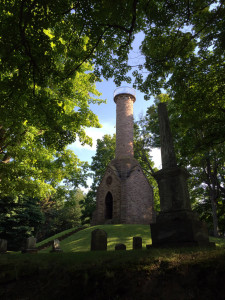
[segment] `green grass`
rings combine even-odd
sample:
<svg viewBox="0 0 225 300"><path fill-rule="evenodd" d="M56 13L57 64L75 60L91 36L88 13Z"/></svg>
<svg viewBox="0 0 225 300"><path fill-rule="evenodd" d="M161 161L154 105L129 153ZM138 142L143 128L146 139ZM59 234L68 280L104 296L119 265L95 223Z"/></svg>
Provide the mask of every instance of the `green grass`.
<svg viewBox="0 0 225 300"><path fill-rule="evenodd" d="M50 237L37 243L36 246L38 247L43 245L44 244L54 240L55 239L56 239L62 236L75 230L79 228L81 226L77 226L77 227L72 228L61 232Z"/></svg>
<svg viewBox="0 0 225 300"><path fill-rule="evenodd" d="M126 245L126 250L132 250L133 237L138 236L142 237L142 244L145 249L146 244L152 244L150 230L150 225L131 225L119 224L117 225L100 225L87 228L76 233L61 241L60 244L61 249L66 253L72 252L85 252L90 251L91 237L91 232L97 228L105 230L107 233L108 240L107 247L108 251L114 251L116 243L122 243ZM225 247L225 238L218 238L210 237L210 241L215 243L217 247ZM51 237L50 238L39 243L36 245L38 246L45 243L74 230L75 228L68 230ZM51 250L51 246L40 251L42 253L47 253Z"/></svg>
<svg viewBox="0 0 225 300"><path fill-rule="evenodd" d="M109 299L174 299L173 295L179 295L177 299L225 299L224 281L225 275L225 239L210 238L211 241L216 243L217 248L202 248L198 247L178 248L152 248L148 251L145 247L146 244L151 244L150 227L142 225L102 225L84 229L61 241L62 253L49 253L50 247L35 254L23 254L19 253L0 255L0 286L4 285L4 289L0 289L0 299L32 299L36 300L43 299L95 299L101 300ZM104 229L108 235L108 251L90 251L91 232L97 228ZM141 236L143 240L143 250L132 250L132 236ZM116 243L122 243L126 244L128 251L113 251ZM50 238L50 240L68 233L68 230ZM224 295L219 298L215 296L215 291L220 295ZM191 291L191 297L185 295Z"/></svg>
<svg viewBox="0 0 225 300"><path fill-rule="evenodd" d="M225 238L220 238L210 237L209 240L210 238L210 242L214 242L216 246L217 247L221 247L219 248L224 247L225 249Z"/></svg>
<svg viewBox="0 0 225 300"><path fill-rule="evenodd" d="M150 225L125 225L120 224L116 225L100 225L87 228L79 232L74 234L60 242L61 249L65 252L81 252L90 251L91 237L91 232L98 228L105 230L107 233L108 240L107 249L110 251L114 250L117 243L122 243L126 245L126 250L132 250L133 236L138 236L142 237L142 243L143 247L146 247L146 244L151 244ZM51 246L41 251L42 252L50 252Z"/></svg>

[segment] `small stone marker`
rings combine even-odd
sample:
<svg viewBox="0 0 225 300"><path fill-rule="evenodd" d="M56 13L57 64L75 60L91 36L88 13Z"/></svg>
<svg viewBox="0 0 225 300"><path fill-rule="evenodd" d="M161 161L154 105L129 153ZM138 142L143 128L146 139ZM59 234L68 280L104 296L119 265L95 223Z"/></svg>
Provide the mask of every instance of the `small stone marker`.
<svg viewBox="0 0 225 300"><path fill-rule="evenodd" d="M56 238L53 242L52 246L52 250L49 252L62 252L62 249L60 247L60 241L57 239Z"/></svg>
<svg viewBox="0 0 225 300"><path fill-rule="evenodd" d="M151 244L147 244L146 246L146 250L147 248L148 250L152 248L152 245Z"/></svg>
<svg viewBox="0 0 225 300"><path fill-rule="evenodd" d="M95 229L91 234L91 251L100 250L107 250L107 234L104 230L100 229Z"/></svg>
<svg viewBox="0 0 225 300"><path fill-rule="evenodd" d="M142 238L140 237L133 237L133 250L143 249L142 248Z"/></svg>
<svg viewBox="0 0 225 300"><path fill-rule="evenodd" d="M115 250L126 250L126 245L121 243L115 245Z"/></svg>
<svg viewBox="0 0 225 300"><path fill-rule="evenodd" d="M7 240L3 239L0 239L0 253L2 254L7 252Z"/></svg>
<svg viewBox="0 0 225 300"><path fill-rule="evenodd" d="M35 239L32 235L32 237L27 238L26 243L26 249L35 249L36 245L36 237Z"/></svg>
<svg viewBox="0 0 225 300"><path fill-rule="evenodd" d="M24 250L22 250L22 253L35 253L37 252L36 245L36 237L35 239L32 235L32 237L27 238L26 242L26 246Z"/></svg>

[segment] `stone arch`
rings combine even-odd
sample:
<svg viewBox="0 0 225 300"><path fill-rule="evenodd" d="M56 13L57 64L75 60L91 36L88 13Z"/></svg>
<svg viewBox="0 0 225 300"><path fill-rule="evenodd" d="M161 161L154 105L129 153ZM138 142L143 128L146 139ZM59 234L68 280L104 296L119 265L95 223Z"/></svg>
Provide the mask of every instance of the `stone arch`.
<svg viewBox="0 0 225 300"><path fill-rule="evenodd" d="M113 215L113 197L111 193L112 192L108 192L106 195L105 200L105 219L112 219Z"/></svg>

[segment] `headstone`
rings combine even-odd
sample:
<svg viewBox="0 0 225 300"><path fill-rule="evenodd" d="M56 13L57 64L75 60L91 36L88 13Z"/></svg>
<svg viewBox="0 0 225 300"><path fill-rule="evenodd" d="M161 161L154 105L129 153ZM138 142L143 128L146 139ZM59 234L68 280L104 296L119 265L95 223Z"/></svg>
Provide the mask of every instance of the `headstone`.
<svg viewBox="0 0 225 300"><path fill-rule="evenodd" d="M142 248L142 238L140 237L133 237L133 250L143 249Z"/></svg>
<svg viewBox="0 0 225 300"><path fill-rule="evenodd" d="M49 252L62 252L62 249L60 247L60 243L59 239L55 239L52 244L52 250Z"/></svg>
<svg viewBox="0 0 225 300"><path fill-rule="evenodd" d="M100 250L107 250L107 234L104 230L100 229L95 229L91 234L91 251Z"/></svg>
<svg viewBox="0 0 225 300"><path fill-rule="evenodd" d="M6 253L7 251L7 240L3 239L0 239L0 253L3 254L1 253Z"/></svg>
<svg viewBox="0 0 225 300"><path fill-rule="evenodd" d="M152 248L152 245L151 244L147 244L146 246L146 250L147 248L148 250Z"/></svg>
<svg viewBox="0 0 225 300"><path fill-rule="evenodd" d="M26 249L35 249L36 245L36 237L35 239L32 235L32 237L27 238L26 243Z"/></svg>
<svg viewBox="0 0 225 300"><path fill-rule="evenodd" d="M121 243L115 245L115 250L126 250L126 245Z"/></svg>
<svg viewBox="0 0 225 300"><path fill-rule="evenodd" d="M22 250L22 253L35 253L37 252L36 243L36 238L34 238L33 236L26 239L26 244L25 249Z"/></svg>
<svg viewBox="0 0 225 300"><path fill-rule="evenodd" d="M197 215L191 210L191 206L187 184L188 172L183 168L178 167L176 161L176 157L174 149L172 135L170 130L169 121L166 105L165 103L160 103L158 108L160 131L160 137L162 161L162 169L154 174L158 184L160 199L160 212L156 219L156 223L150 225L151 229L152 243L153 246L196 246L210 246L206 224L200 221Z"/></svg>

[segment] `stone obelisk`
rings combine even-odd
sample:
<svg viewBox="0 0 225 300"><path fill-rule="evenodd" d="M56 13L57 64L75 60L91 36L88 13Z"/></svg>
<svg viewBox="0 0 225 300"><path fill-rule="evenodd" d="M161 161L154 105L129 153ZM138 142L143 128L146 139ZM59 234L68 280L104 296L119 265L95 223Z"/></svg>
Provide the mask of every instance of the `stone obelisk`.
<svg viewBox="0 0 225 300"><path fill-rule="evenodd" d="M114 101L116 104L116 144L115 159L112 160L108 166L97 191L97 204L96 211L94 212L91 224L93 225L100 224L149 224L154 221L155 217L153 206L153 190L142 170L138 162L134 157L133 136L133 104L136 99L135 90L128 87L120 87L114 91Z"/></svg>
<svg viewBox="0 0 225 300"><path fill-rule="evenodd" d="M159 103L158 109L160 132L161 153L162 159L162 169L155 174L159 186L160 202L160 212L156 219L156 223L151 225L152 242L153 246L192 246L201 245L206 246L210 245L208 235L208 231L205 223L201 222L198 217L191 209L190 201L187 183L188 172L185 169L177 166L176 156L175 154L172 136L170 128L166 104L164 103Z"/></svg>

